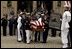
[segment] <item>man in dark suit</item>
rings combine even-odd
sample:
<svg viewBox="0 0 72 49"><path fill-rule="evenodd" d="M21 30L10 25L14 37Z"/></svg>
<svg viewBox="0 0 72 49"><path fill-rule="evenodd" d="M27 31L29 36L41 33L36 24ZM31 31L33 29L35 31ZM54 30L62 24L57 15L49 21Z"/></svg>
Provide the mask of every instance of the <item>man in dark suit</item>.
<svg viewBox="0 0 72 49"><path fill-rule="evenodd" d="M9 35L12 36L13 36L13 30L14 18L12 15L11 18L9 20Z"/></svg>
<svg viewBox="0 0 72 49"><path fill-rule="evenodd" d="M26 18L24 17L26 17L25 13L23 13L21 21L22 25L23 37L23 39L22 39L25 44L26 42L26 31L25 33L26 25L25 27L26 22Z"/></svg>
<svg viewBox="0 0 72 49"><path fill-rule="evenodd" d="M7 19L7 15L4 14L3 16L5 17L2 18L2 22L3 32L3 36L6 36L7 34L7 29L6 31L8 22Z"/></svg>
<svg viewBox="0 0 72 49"><path fill-rule="evenodd" d="M13 30L13 35L16 35L17 25L17 16L14 16L14 21L13 25L14 23Z"/></svg>

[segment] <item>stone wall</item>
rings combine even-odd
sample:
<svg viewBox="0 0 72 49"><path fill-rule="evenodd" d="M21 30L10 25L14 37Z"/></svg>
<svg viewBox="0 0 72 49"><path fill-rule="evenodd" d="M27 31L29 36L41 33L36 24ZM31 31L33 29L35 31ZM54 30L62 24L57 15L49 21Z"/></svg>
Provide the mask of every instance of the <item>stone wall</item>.
<svg viewBox="0 0 72 49"><path fill-rule="evenodd" d="M8 8L7 5L7 1L1 1L1 19L4 13L5 15L5 13L9 15L9 13L11 9L12 8ZM53 8L56 12L60 12L62 14L64 10L64 6L63 8L64 4L64 1L61 1L61 7L59 7L57 6L58 2L59 1L53 1ZM12 1L12 7L14 10L16 16L17 13L17 1ZM33 2L33 9L32 9L33 11L36 7L37 9L37 1L33 1L32 4Z"/></svg>

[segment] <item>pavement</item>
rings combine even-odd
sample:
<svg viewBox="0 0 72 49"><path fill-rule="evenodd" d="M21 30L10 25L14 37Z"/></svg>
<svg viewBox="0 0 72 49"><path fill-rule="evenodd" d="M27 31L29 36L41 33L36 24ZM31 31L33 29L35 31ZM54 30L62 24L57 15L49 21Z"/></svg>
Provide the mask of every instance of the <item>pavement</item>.
<svg viewBox="0 0 72 49"><path fill-rule="evenodd" d="M58 36L59 33L57 31L57 36L55 37L51 37L51 35L50 37L51 33L49 29L49 35L47 39L47 43L34 42L34 41L29 44L21 42L17 42L17 36L16 35L12 36L9 36L7 31L7 36L3 36L2 33L2 29L1 31L1 48L61 48L62 46L61 37ZM7 29L8 31L8 28Z"/></svg>

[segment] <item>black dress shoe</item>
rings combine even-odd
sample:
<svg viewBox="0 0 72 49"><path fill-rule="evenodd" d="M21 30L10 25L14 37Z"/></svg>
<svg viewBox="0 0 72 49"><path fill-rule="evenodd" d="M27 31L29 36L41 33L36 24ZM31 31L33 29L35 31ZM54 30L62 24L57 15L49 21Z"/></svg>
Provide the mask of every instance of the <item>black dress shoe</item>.
<svg viewBox="0 0 72 49"><path fill-rule="evenodd" d="M16 35L15 33L14 35Z"/></svg>
<svg viewBox="0 0 72 49"><path fill-rule="evenodd" d="M2 35L5 36L7 35Z"/></svg>
<svg viewBox="0 0 72 49"><path fill-rule="evenodd" d="M37 42L37 40L34 40L34 42Z"/></svg>
<svg viewBox="0 0 72 49"><path fill-rule="evenodd" d="M37 42L36 40L35 42Z"/></svg>
<svg viewBox="0 0 72 49"><path fill-rule="evenodd" d="M22 42L20 41L16 40L18 41L16 42Z"/></svg>
<svg viewBox="0 0 72 49"><path fill-rule="evenodd" d="M14 35L9 35L12 36Z"/></svg>
<svg viewBox="0 0 72 49"><path fill-rule="evenodd" d="M60 33L59 36L60 37L61 37Z"/></svg>

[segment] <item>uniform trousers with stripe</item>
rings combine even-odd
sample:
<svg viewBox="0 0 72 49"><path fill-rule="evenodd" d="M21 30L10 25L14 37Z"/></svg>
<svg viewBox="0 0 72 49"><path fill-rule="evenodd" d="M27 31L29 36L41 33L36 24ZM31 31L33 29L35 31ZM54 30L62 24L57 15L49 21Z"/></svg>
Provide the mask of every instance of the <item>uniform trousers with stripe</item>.
<svg viewBox="0 0 72 49"><path fill-rule="evenodd" d="M21 28L21 24L18 24L17 27L18 32L17 35L17 40L19 41L23 40L22 39L21 33L22 35Z"/></svg>
<svg viewBox="0 0 72 49"><path fill-rule="evenodd" d="M31 38L30 40L31 33L30 30L25 30L26 34L26 42L29 43L30 43Z"/></svg>

